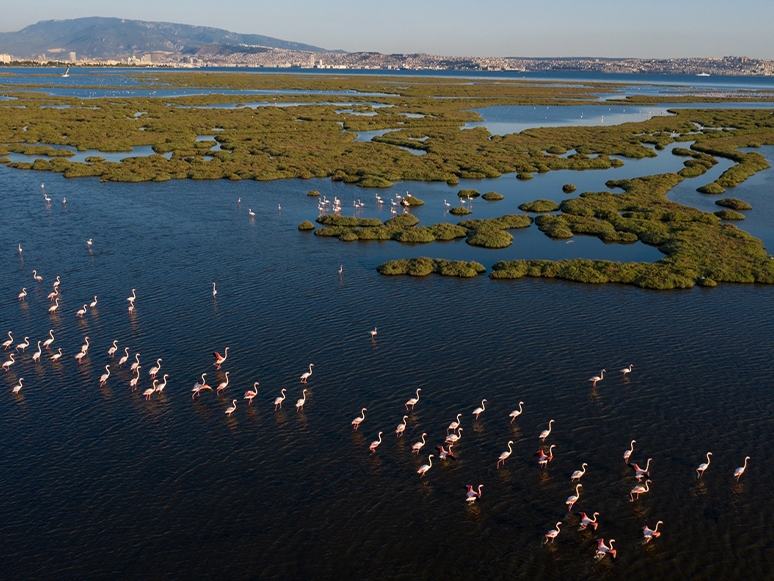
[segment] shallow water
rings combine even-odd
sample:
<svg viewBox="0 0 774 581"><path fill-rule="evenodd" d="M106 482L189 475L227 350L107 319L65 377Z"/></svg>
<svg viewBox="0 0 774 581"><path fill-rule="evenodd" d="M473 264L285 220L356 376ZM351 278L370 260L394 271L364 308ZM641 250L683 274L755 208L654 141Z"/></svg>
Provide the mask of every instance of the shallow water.
<svg viewBox="0 0 774 581"><path fill-rule="evenodd" d="M660 293L616 285L593 286L552 281L382 277L374 267L387 258L468 254L488 266L498 259L540 249L519 242L538 230L517 231L512 249L489 252L455 243L408 247L393 242L349 244L297 232L299 221L316 216L316 199L304 195L314 187L330 198L372 200L373 192L329 181L109 183L0 168L0 193L8 219L0 232L0 321L19 341L27 334L33 344L7 374L0 371L4 499L0 555L5 579L139 578L146 576L193 579L490 578L548 579L649 578L765 578L774 567L774 509L766 487L774 475L766 459L772 432L771 350L774 334L772 288L750 284ZM568 475L588 461L577 510L600 511L598 536L617 539L618 561L593 559L596 534L577 532L577 516L568 516L563 500L573 492ZM503 214L523 190L526 198L553 197L552 172L526 183L503 177L494 188L508 196L502 203L474 202L474 217ZM141 388L131 393L128 371L115 369L105 388L97 387L112 339L142 355ZM416 473L458 412L463 414L458 460L434 466L421 481ZM409 188L427 202L417 212L426 223L443 219L442 199L458 189L436 184L399 184L389 192ZM211 352L229 346L230 386L220 399L210 392L192 401L189 389L204 371L211 386L224 378L212 365ZM636 463L652 457L652 491L629 503L633 478L620 457L634 437ZM30 362L35 346L52 327L65 355L58 364ZM139 394L151 384L146 371L159 356L170 385L149 403ZM543 473L533 457L549 419L556 419L548 444L556 444L555 459ZM581 237L573 244L556 243L537 233L547 246L586 251L633 248ZM394 430L416 388L423 389L403 438L396 441ZM296 413L293 403L302 394L298 375L315 363L304 412ZM56 274L62 276L60 312L51 318L46 297ZM609 179L610 172L555 172L558 182ZM643 547L640 527L663 519L662 537ZM483 498L471 508L464 503L465 485L484 483ZM544 535L559 520L566 522L554 546L540 546ZM429 436L425 454L414 458L409 449L424 430ZM72 359L87 334L93 345L82 366ZM255 403L248 407L240 395L255 381L262 382ZM731 476L746 454L753 459L739 484ZM97 294L99 304L80 321L74 312ZM611 373L593 391L586 380L604 367ZM712 464L700 482L693 470L713 451ZM494 462L513 439L513 454L499 471ZM349 424L362 406L369 409L358 433ZM511 427L507 414L524 400L525 412ZM281 388L289 389L283 411L271 411ZM477 423L470 413L484 397L489 403ZM385 441L373 455L367 447L382 429ZM125 299L137 288L136 311L129 315ZM230 419L222 412L235 397L238 409ZM631 363L635 371L624 381L617 370ZM53 203L47 207L40 193L41 179ZM20 395L10 394L19 377L26 378ZM23 304L15 298L23 285L30 293ZM39 285L30 276L34 268L45 278ZM668 154L657 163L682 163Z"/></svg>

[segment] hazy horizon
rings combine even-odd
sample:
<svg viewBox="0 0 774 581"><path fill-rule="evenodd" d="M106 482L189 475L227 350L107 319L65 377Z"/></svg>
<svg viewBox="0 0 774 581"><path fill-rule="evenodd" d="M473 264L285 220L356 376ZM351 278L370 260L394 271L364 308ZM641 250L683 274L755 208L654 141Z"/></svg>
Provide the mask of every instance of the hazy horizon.
<svg viewBox="0 0 774 581"><path fill-rule="evenodd" d="M330 0L323 4L300 0L287 0L282 4L231 0L228 11L203 0L172 0L165 4L142 0L107 10L102 2L83 0L74 5L58 3L48 0L31 0L22 4L0 0L4 18L0 32L14 32L43 20L62 20L93 16L168 22L220 28L243 34L256 34L348 52L417 53L463 56L503 56L537 58L581 57L604 58L663 58L741 56L765 59L774 58L774 43L770 41L769 23L774 21L774 3L757 0L740 0L733 5L733 19L728 12L728 4L719 0L707 0L699 7L658 0L643 6L622 5L611 0L589 0L584 3L555 0L549 8L522 1L493 0L474 7L468 2L431 0L421 3L396 0L389 5L356 3L349 0Z"/></svg>

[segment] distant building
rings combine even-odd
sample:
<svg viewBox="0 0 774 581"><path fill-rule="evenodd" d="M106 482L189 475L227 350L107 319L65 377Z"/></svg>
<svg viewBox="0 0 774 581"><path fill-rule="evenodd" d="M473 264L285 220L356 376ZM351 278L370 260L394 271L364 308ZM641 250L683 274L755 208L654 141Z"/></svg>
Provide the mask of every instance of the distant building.
<svg viewBox="0 0 774 581"><path fill-rule="evenodd" d="M140 61L141 63L148 64L152 63L152 58L151 54L145 54L141 57Z"/></svg>
<svg viewBox="0 0 774 581"><path fill-rule="evenodd" d="M75 63L77 60L76 56L76 52L69 52L69 62Z"/></svg>
<svg viewBox="0 0 774 581"><path fill-rule="evenodd" d="M4 64L10 63L13 59L12 60L12 55L8 54L0 54L0 63L6 63Z"/></svg>

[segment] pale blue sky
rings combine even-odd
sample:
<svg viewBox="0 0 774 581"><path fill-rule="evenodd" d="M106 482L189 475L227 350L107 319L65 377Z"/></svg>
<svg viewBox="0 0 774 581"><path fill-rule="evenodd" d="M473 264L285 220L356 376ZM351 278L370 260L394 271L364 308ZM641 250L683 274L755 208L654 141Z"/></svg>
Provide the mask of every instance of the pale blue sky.
<svg viewBox="0 0 774 581"><path fill-rule="evenodd" d="M774 0L703 0L691 3L685 0L650 0L639 2L624 0L485 0L477 2L458 0L284 0L268 2L263 0L134 0L120 3L101 0L0 0L0 32L15 31L40 20L73 18L85 16L106 16L211 26L242 33L253 33L335 49L397 53L425 52L450 55L663 57L745 55L755 58L774 58Z"/></svg>

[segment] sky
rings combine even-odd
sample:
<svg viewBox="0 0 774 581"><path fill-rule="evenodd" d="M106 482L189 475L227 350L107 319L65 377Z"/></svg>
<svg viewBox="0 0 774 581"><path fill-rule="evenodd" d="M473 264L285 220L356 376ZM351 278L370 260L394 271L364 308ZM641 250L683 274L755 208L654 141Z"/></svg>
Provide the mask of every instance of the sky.
<svg viewBox="0 0 774 581"><path fill-rule="evenodd" d="M0 32L16 31L41 20L99 16L211 26L236 32L258 34L334 49L388 53L423 52L442 55L551 57L572 56L665 58L680 57L746 56L774 60L774 0L700 0L649 0L637 3L626 0L478 0L313 0L230 0L226 3L209 0L133 0L129 2L38 0L0 0Z"/></svg>

